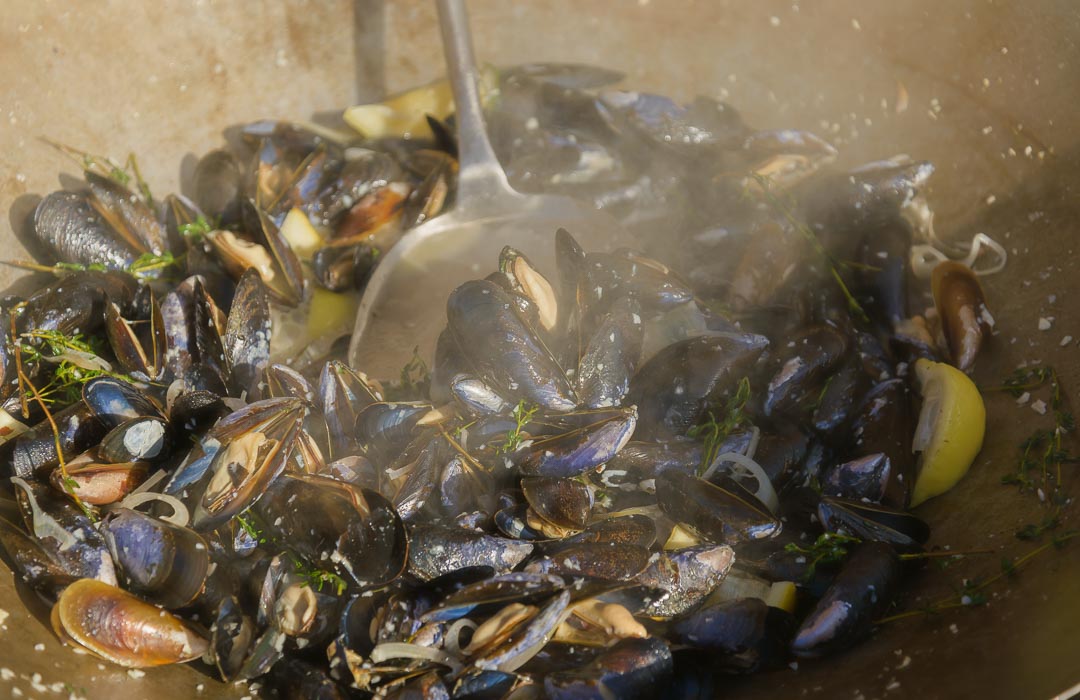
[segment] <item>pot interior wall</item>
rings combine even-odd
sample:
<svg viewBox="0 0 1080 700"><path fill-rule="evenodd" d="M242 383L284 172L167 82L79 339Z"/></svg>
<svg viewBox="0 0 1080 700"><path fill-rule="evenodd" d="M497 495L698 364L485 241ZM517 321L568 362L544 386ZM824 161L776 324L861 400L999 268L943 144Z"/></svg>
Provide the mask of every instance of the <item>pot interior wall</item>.
<svg viewBox="0 0 1080 700"><path fill-rule="evenodd" d="M905 153L937 165L929 196L940 235L964 239L982 230L1010 248L1009 267L984 283L998 333L974 376L981 385L995 385L1021 362L1042 361L1058 368L1068 397L1074 397L1080 377L1077 343L1080 333L1080 234L1080 133L1076 128L1076 105L1080 103L1080 13L1072 2L998 4L972 0L898 3L650 0L548 0L540 4L471 0L477 55L499 65L543 60L590 62L626 71L626 85L686 99L700 93L723 98L738 108L751 125L811 129L837 144L843 166ZM197 155L221 144L225 126L262 118L308 118L433 78L443 71L433 5L423 0L319 0L273 3L116 0L108 4L19 3L7 9L0 31L0 115L0 205L10 216L0 228L5 260L22 255L16 232L39 196L59 187L57 173L79 170L38 139L43 136L97 153L138 154L146 178L160 194L183 186ZM729 697L813 696L826 697L1048 697L1080 681L1075 652L1080 646L1080 545L1044 552L1016 577L987 588L988 606L889 623L864 645L839 658L725 683ZM1040 544L1017 541L1013 531L1047 513L1035 497L999 483L1015 466L1018 442L1049 421L999 392L987 395L989 422L985 448L962 485L918 511L935 527L931 544L995 552L921 572L901 605L912 609L947 595L962 579L996 574L1001 558L1020 556ZM125 672L64 650L41 621L41 608L0 575L1 664L18 675L6 684L30 693L34 673L46 684L68 684L86 697L105 698L119 692L154 698L242 697L251 689L221 685L195 668L165 668L132 682ZM1050 331L1037 331L1039 317L1054 317ZM1068 508L1058 533L1076 525ZM4 287L18 275L6 268L0 274ZM1065 474L1074 496L1080 474Z"/></svg>

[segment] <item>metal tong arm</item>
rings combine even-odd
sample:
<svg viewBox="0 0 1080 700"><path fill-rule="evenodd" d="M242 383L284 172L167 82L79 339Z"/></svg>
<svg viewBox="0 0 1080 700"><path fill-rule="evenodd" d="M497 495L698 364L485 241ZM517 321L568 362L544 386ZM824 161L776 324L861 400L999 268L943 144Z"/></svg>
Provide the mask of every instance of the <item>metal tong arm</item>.
<svg viewBox="0 0 1080 700"><path fill-rule="evenodd" d="M486 208L497 200L518 195L509 185L501 165L497 159L488 137L482 109L478 83L479 74L474 57L467 13L464 0L436 0L448 75L455 104L455 117L458 136L459 176L457 190L458 209Z"/></svg>

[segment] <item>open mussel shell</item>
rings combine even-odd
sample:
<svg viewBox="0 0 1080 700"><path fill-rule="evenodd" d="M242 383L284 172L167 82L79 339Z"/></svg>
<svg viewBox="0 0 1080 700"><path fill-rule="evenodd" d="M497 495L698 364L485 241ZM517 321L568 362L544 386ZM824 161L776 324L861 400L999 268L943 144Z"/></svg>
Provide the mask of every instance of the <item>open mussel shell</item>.
<svg viewBox="0 0 1080 700"><path fill-rule="evenodd" d="M731 479L720 477L718 485L674 469L668 469L656 478L657 501L663 511L674 520L688 525L715 543L729 544L772 537L780 533L781 523L758 499Z"/></svg>
<svg viewBox="0 0 1080 700"><path fill-rule="evenodd" d="M424 153L432 155L433 162L419 185L410 192L402 209L401 226L406 229L417 226L440 214L451 195L451 189L457 174L457 163L453 156L426 150Z"/></svg>
<svg viewBox="0 0 1080 700"><path fill-rule="evenodd" d="M118 235L141 253L149 252L159 256L167 250L166 232L154 212L141 198L114 179L86 169L84 176L92 195L90 202L99 215L104 218Z"/></svg>
<svg viewBox="0 0 1080 700"><path fill-rule="evenodd" d="M209 547L205 540L191 529L172 524L127 508L121 508L111 512L104 520L102 529L112 555L124 579L126 589L138 594L147 600L169 609L186 607L203 591L211 564Z"/></svg>
<svg viewBox="0 0 1080 700"><path fill-rule="evenodd" d="M375 491L321 476L285 474L276 482L267 497L257 502L256 511L276 540L289 543L293 550L308 561L333 566L343 578L349 578L362 587L383 586L398 577L405 567L409 554L409 539L400 517L389 501Z"/></svg>
<svg viewBox="0 0 1080 700"><path fill-rule="evenodd" d="M360 411L373 403L383 401L384 395L382 387L378 382L337 360L326 363L320 376L319 390L323 412L332 440L333 453L335 457L348 453L355 440L354 433Z"/></svg>
<svg viewBox="0 0 1080 700"><path fill-rule="evenodd" d="M594 501L592 491L585 483L572 479L539 476L535 477L524 477L521 481L522 492L533 511L542 519L559 527L570 530L582 530L587 523Z"/></svg>
<svg viewBox="0 0 1080 700"><path fill-rule="evenodd" d="M160 306L166 334L167 350L165 357L166 366L176 378L183 380L187 391L207 390L226 395L227 367L221 338L225 331L226 318L207 290L204 277L196 275L187 278L165 295Z"/></svg>
<svg viewBox="0 0 1080 700"><path fill-rule="evenodd" d="M247 405L221 421L209 434L221 445L206 468L204 487L196 502L193 514L193 527L206 531L212 530L258 501L264 494L268 485L284 470L297 443L306 409L302 401L295 399L268 399Z"/></svg>
<svg viewBox="0 0 1080 700"><path fill-rule="evenodd" d="M499 255L499 269L509 282L512 290L530 300L536 308L540 328L546 331L553 331L558 321L558 301L557 296L550 282L543 276L526 256L510 246L505 246Z"/></svg>
<svg viewBox="0 0 1080 700"><path fill-rule="evenodd" d="M495 512L493 520L498 531L508 538L531 541L545 539L546 537L543 533L532 527L529 523L529 506L525 504L516 504L501 509Z"/></svg>
<svg viewBox="0 0 1080 700"><path fill-rule="evenodd" d="M51 476L51 482L59 491L65 491L65 480L84 503L97 506L106 505L118 502L142 483L148 474L149 463L138 461L123 461L107 460L100 457L100 450L92 450L66 464L65 471L58 468L54 469Z"/></svg>
<svg viewBox="0 0 1080 700"><path fill-rule="evenodd" d="M91 579L80 579L64 590L52 611L52 623L55 631L63 640L71 642L100 658L125 667L135 668L187 662L203 656L208 647L208 642L180 619L113 586Z"/></svg>
<svg viewBox="0 0 1080 700"><path fill-rule="evenodd" d="M271 295L279 302L288 306L296 306L304 297L305 286L302 267L296 255L282 235L277 225L263 210L249 201L244 207L244 221L252 237L246 238L230 231L218 230L210 232L206 237L221 263L233 278L239 280L247 269L254 269L265 284Z"/></svg>
<svg viewBox="0 0 1080 700"><path fill-rule="evenodd" d="M245 660L255 634L254 622L242 609L239 602L235 596L230 595L221 600L211 630L211 637L208 655L224 681L230 682L237 678Z"/></svg>
<svg viewBox="0 0 1080 700"><path fill-rule="evenodd" d="M548 574L536 574L521 572L515 572L479 581L463 587L445 597L439 604L422 614L421 621L449 621L468 615L479 608L478 615L492 608L514 602L529 604L548 598L565 588L566 584L562 577Z"/></svg>
<svg viewBox="0 0 1080 700"><path fill-rule="evenodd" d="M524 664L550 640L558 626L564 618L564 614L570 601L570 590L562 590L549 600L527 620L498 635L501 639L497 643L485 645L472 661L475 666L483 670L495 670L505 672L512 672ZM472 643L476 644L480 631L479 627ZM517 607L521 604L510 604Z"/></svg>
<svg viewBox="0 0 1080 700"><path fill-rule="evenodd" d="M898 590L902 571L899 557L890 545L879 542L863 542L851 552L834 581L798 629L790 648L795 657L816 658L847 648L867 634L875 621L889 608Z"/></svg>
<svg viewBox="0 0 1080 700"><path fill-rule="evenodd" d="M265 398L296 398L301 399L314 408L317 404L317 396L314 387L302 374L291 367L276 362L267 366L264 371L264 380L265 384L264 393Z"/></svg>
<svg viewBox="0 0 1080 700"><path fill-rule="evenodd" d="M151 293L150 301L151 309L149 321L144 332L137 331L131 322L122 316L118 305L110 301L105 306L105 327L110 346L120 366L127 372L140 375L151 380L158 379L164 370L164 356L166 349L166 334L160 306Z"/></svg>
<svg viewBox="0 0 1080 700"><path fill-rule="evenodd" d="M867 541L878 541L888 543L901 552L921 552L921 545L929 538L930 532L929 526L919 518L905 511L871 503L830 497L822 497L818 510L818 518L825 530L851 535Z"/></svg>

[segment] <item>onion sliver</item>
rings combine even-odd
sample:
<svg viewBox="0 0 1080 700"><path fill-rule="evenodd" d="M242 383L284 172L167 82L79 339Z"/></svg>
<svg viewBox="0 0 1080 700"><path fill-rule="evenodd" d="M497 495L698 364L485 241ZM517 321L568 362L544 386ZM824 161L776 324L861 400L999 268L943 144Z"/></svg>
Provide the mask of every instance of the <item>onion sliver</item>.
<svg viewBox="0 0 1080 700"><path fill-rule="evenodd" d="M370 660L375 664L389 659L402 658L419 659L434 662L448 667L455 673L459 672L463 667L462 663L444 651L436 648L401 642L387 642L378 645L371 651Z"/></svg>
<svg viewBox="0 0 1080 700"><path fill-rule="evenodd" d="M468 618L462 618L457 620L447 628L445 635L445 647L448 653L454 656L460 656L462 653L460 642L460 637L464 629L468 628L475 631L478 625Z"/></svg>
<svg viewBox="0 0 1080 700"><path fill-rule="evenodd" d="M717 456L706 472L701 477L707 481L723 463L728 462L734 463L748 472L754 477L758 484L755 496L771 510L774 515L780 507L778 497L772 484L762 467L752 459L740 453L732 452L725 452Z"/></svg>
<svg viewBox="0 0 1080 700"><path fill-rule="evenodd" d="M170 495L151 492L132 492L119 503L120 507L128 508L134 510L139 506L149 502L158 501L165 503L173 509L172 514L159 518L162 520L181 527L186 527L190 521L190 515L188 509L179 499Z"/></svg>

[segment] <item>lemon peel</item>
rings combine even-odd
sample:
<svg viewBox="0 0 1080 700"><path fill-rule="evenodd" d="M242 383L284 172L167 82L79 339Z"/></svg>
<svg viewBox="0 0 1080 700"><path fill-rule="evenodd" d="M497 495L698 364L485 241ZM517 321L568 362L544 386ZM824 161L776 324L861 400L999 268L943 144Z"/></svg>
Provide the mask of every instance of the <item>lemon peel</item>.
<svg viewBox="0 0 1080 700"><path fill-rule="evenodd" d="M921 453L910 503L914 507L951 489L966 474L982 446L985 432L986 412L983 400L976 386L968 376L953 366L920 358L916 363L915 370L923 402L912 446L914 452Z"/></svg>

